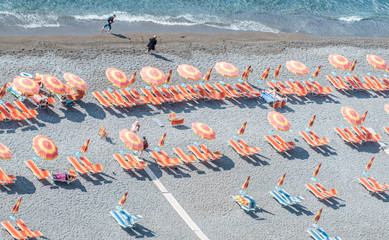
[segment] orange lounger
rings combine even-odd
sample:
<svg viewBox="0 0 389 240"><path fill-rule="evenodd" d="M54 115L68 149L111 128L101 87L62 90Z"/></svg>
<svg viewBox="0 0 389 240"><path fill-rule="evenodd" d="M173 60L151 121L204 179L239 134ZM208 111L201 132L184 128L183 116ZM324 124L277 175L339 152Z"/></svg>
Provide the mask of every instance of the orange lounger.
<svg viewBox="0 0 389 240"><path fill-rule="evenodd" d="M341 86L347 90L352 90L346 82L339 76L335 76Z"/></svg>
<svg viewBox="0 0 389 240"><path fill-rule="evenodd" d="M243 150L251 154L258 154L258 153L260 150L260 148L256 147L249 147L246 142L242 139L237 140L239 143L243 148Z"/></svg>
<svg viewBox="0 0 389 240"><path fill-rule="evenodd" d="M234 85L239 89L240 93L249 98L257 97L257 95L254 95L247 91L241 84L237 83Z"/></svg>
<svg viewBox="0 0 389 240"><path fill-rule="evenodd" d="M355 81L355 80L347 76L345 78L349 83L352 87L353 89L358 90L365 90L359 86Z"/></svg>
<svg viewBox="0 0 389 240"><path fill-rule="evenodd" d="M18 219L20 220L15 220L20 229L29 237L32 238L42 237L44 235L39 231L31 231L23 221L24 220Z"/></svg>
<svg viewBox="0 0 389 240"><path fill-rule="evenodd" d="M155 95L158 100L158 101L163 102L173 102L174 100L175 99L171 96L172 95L168 96L165 94L167 96L165 96L161 93L157 87L153 86L152 88L151 86L151 89Z"/></svg>
<svg viewBox="0 0 389 240"><path fill-rule="evenodd" d="M282 82L278 81L276 83L280 89L288 94L293 95L296 93L291 89L287 88Z"/></svg>
<svg viewBox="0 0 389 240"><path fill-rule="evenodd" d="M219 91L224 93L226 97L231 98L238 97L232 94L228 91L220 84L214 84L215 86Z"/></svg>
<svg viewBox="0 0 389 240"><path fill-rule="evenodd" d="M15 119L7 109L5 109L0 103L0 112L4 115L6 119L11 120L15 120Z"/></svg>
<svg viewBox="0 0 389 240"><path fill-rule="evenodd" d="M358 179L363 186L369 191L372 193L378 193L382 192L382 191L374 187L369 181L362 177L360 178L358 178Z"/></svg>
<svg viewBox="0 0 389 240"><path fill-rule="evenodd" d="M310 146L315 147L320 146L319 144L314 141L314 139L305 132L299 132L300 134L303 138Z"/></svg>
<svg viewBox="0 0 389 240"><path fill-rule="evenodd" d="M223 92L219 92L214 89L211 85L207 83L208 84L204 84L204 85L206 88L211 94L214 99L220 100L225 98L226 96L227 95Z"/></svg>
<svg viewBox="0 0 389 240"><path fill-rule="evenodd" d="M261 96L261 92L262 92L264 91L259 91L255 90L246 82L242 82L241 85L242 85L252 94L257 96Z"/></svg>
<svg viewBox="0 0 389 240"><path fill-rule="evenodd" d="M385 184L379 184L374 178L370 177L368 177L368 179L372 184L375 188L381 191L387 191L389 187L389 185Z"/></svg>
<svg viewBox="0 0 389 240"><path fill-rule="evenodd" d="M4 171L0 168L0 184L13 184L16 179L17 178L13 175L6 175Z"/></svg>
<svg viewBox="0 0 389 240"><path fill-rule="evenodd" d="M151 154L150 155L156 160L157 164L161 166L162 167L169 167L170 165L170 163L165 159L163 159L157 151L153 151L149 153Z"/></svg>
<svg viewBox="0 0 389 240"><path fill-rule="evenodd" d="M317 81L313 81L312 84L318 89L321 94L325 94L327 95L331 93L332 91L333 93L333 89L330 87L324 87L320 85Z"/></svg>
<svg viewBox="0 0 389 240"><path fill-rule="evenodd" d="M33 161L25 161L25 162L31 170L36 177L41 180L48 178L50 175L49 171L45 170L43 170L43 171L38 168Z"/></svg>
<svg viewBox="0 0 389 240"><path fill-rule="evenodd" d="M150 97L144 96L143 96L140 94L139 93L136 89L130 89L131 94L133 95L135 99L145 104L151 103L149 102L151 101Z"/></svg>
<svg viewBox="0 0 389 240"><path fill-rule="evenodd" d="M352 76L352 78L359 87L365 90L370 90L371 88L370 84L366 83L363 83L360 79L355 76Z"/></svg>
<svg viewBox="0 0 389 240"><path fill-rule="evenodd" d="M131 167L130 164L125 160L121 154L113 154L114 158L118 161L122 168L123 168L127 170L131 170L132 169L132 165Z"/></svg>
<svg viewBox="0 0 389 240"><path fill-rule="evenodd" d="M379 134L375 134L373 135L365 126L361 125L360 127L364 133L365 135L366 140L368 141L372 141L376 142L380 140L381 140L381 136Z"/></svg>
<svg viewBox="0 0 389 240"><path fill-rule="evenodd" d="M346 88L341 85L340 84L337 80L333 78L334 77L330 75L326 75L327 78L334 87L339 90L347 90Z"/></svg>
<svg viewBox="0 0 389 240"><path fill-rule="evenodd" d="M102 91L103 94L107 97L108 101L116 106L123 106L123 103L119 101L110 93L112 92L106 91Z"/></svg>
<svg viewBox="0 0 389 240"><path fill-rule="evenodd" d="M147 163L145 161L138 159L140 160L136 160L131 154L126 154L125 157L127 160L127 162L131 167L139 169L144 169L144 167L147 167Z"/></svg>
<svg viewBox="0 0 389 240"><path fill-rule="evenodd" d="M1 223L3 226L11 235L14 239L22 240L23 239L27 239L29 237L25 231L19 231L14 228L10 222L1 222Z"/></svg>
<svg viewBox="0 0 389 240"><path fill-rule="evenodd" d="M352 127L352 128L356 134L356 136L359 140L363 141L367 141L366 137L365 136L361 130L356 126Z"/></svg>
<svg viewBox="0 0 389 240"><path fill-rule="evenodd" d="M228 142L237 153L242 156L247 156L251 155L251 154L245 151L244 150L240 145L233 140L229 140Z"/></svg>
<svg viewBox="0 0 389 240"><path fill-rule="evenodd" d="M338 134L345 142L351 143L354 141L348 137L340 128L334 128L334 129Z"/></svg>
<svg viewBox="0 0 389 240"><path fill-rule="evenodd" d="M235 91L235 89L228 84L224 84L224 86L231 94L236 96L237 97L243 97L242 93L241 93L237 91Z"/></svg>
<svg viewBox="0 0 389 240"><path fill-rule="evenodd" d="M28 114L29 119L30 118L36 118L34 117L39 114L38 113L35 109L29 109L20 101L14 101L15 105L17 105L21 111L27 114Z"/></svg>
<svg viewBox="0 0 389 240"><path fill-rule="evenodd" d="M312 130L310 132L309 130L309 134L312 136L316 143L318 143L320 145L325 145L329 143L329 139L327 138L319 138L317 134Z"/></svg>
<svg viewBox="0 0 389 240"><path fill-rule="evenodd" d="M200 99L201 99L205 98L199 94L191 85L187 84L186 87L193 95Z"/></svg>
<svg viewBox="0 0 389 240"><path fill-rule="evenodd" d="M306 88L299 82L298 81L294 81L294 83L298 88L301 94L306 95L308 94L308 92Z"/></svg>
<svg viewBox="0 0 389 240"><path fill-rule="evenodd" d="M101 164L96 164L92 165L88 159L84 156L80 157L79 157L82 162L85 166L85 168L89 170L90 172L95 173L99 173L103 171L103 168Z"/></svg>
<svg viewBox="0 0 389 240"><path fill-rule="evenodd" d="M389 89L385 86L383 85L382 85L380 81L377 80L379 79L377 79L373 76L371 76L371 78L375 84L375 85L380 89L384 91Z"/></svg>
<svg viewBox="0 0 389 240"><path fill-rule="evenodd" d="M200 152L198 148L194 145L191 145L187 147L189 147L189 148L197 158L203 161L207 161L209 160L207 156Z"/></svg>
<svg viewBox="0 0 389 240"><path fill-rule="evenodd" d="M379 88L369 79L371 78L366 77L362 78L365 80L368 85L369 83L370 88L375 91L380 91L384 90Z"/></svg>
<svg viewBox="0 0 389 240"><path fill-rule="evenodd" d="M333 197L337 195L338 193L337 189L331 189L328 191L319 183L314 183L315 185L321 192L329 197Z"/></svg>
<svg viewBox="0 0 389 240"><path fill-rule="evenodd" d="M144 103L139 101L138 101L132 96L130 92L127 91L129 90L124 89L120 89L121 93L125 96L130 103L134 105L139 105Z"/></svg>
<svg viewBox="0 0 389 240"><path fill-rule="evenodd" d="M172 96L176 103L177 102L186 101L185 97L184 97L185 95L179 93L175 87L173 86L169 86L169 92L166 88L165 90L167 91L163 91L165 95L170 94L170 92L174 95L169 95ZM194 99L190 96L186 97L190 100L192 100Z"/></svg>
<svg viewBox="0 0 389 240"><path fill-rule="evenodd" d="M199 90L199 94L204 98L209 99L213 99L213 95L212 97L211 94L206 91L201 85L195 85L195 87Z"/></svg>
<svg viewBox="0 0 389 240"><path fill-rule="evenodd" d="M383 82L385 87L388 88L389 88L389 81L387 79L383 78L381 79Z"/></svg>
<svg viewBox="0 0 389 240"><path fill-rule="evenodd" d="M358 143L361 141L360 138L357 137L351 130L346 127L346 128L343 129L344 132L348 135L349 139L351 139L353 142Z"/></svg>
<svg viewBox="0 0 389 240"><path fill-rule="evenodd" d="M192 155L187 155L179 148L173 148L174 152L178 155L181 160L187 163L191 163L197 160L196 156Z"/></svg>
<svg viewBox="0 0 389 240"><path fill-rule="evenodd" d="M133 103L128 101L127 102L125 98L121 96L119 92L115 91L113 91L112 94L115 98L122 106L127 107L131 107L136 104Z"/></svg>
<svg viewBox="0 0 389 240"><path fill-rule="evenodd" d="M320 200L329 198L329 196L322 194L314 185L310 184L306 184L306 186L312 194L313 193L319 200L320 198Z"/></svg>
<svg viewBox="0 0 389 240"><path fill-rule="evenodd" d="M312 83L308 81L304 81L305 85L307 86L306 89L312 93L317 94L324 94L320 92L316 87L312 85Z"/></svg>
<svg viewBox="0 0 389 240"><path fill-rule="evenodd" d="M296 145L293 141L287 142L282 139L279 135L273 135L274 139L278 141L278 142L281 146L282 147L288 150L290 150L294 149L295 144Z"/></svg>
<svg viewBox="0 0 389 240"><path fill-rule="evenodd" d="M182 163L180 159L178 158L171 158L167 155L165 151L160 151L158 152L166 162L173 166L176 166Z"/></svg>
<svg viewBox="0 0 389 240"><path fill-rule="evenodd" d="M15 119L23 120L27 118L28 116L28 114L26 113L22 113L15 108L12 104L13 103L4 103L4 104L7 108L11 114Z"/></svg>
<svg viewBox="0 0 389 240"><path fill-rule="evenodd" d="M88 173L87 169L88 170L86 167L82 166L81 165L74 157L68 157L68 159L70 162L79 173L83 174L87 174Z"/></svg>
<svg viewBox="0 0 389 240"><path fill-rule="evenodd" d="M172 119L171 124L171 126L176 126L185 124L184 123L184 119Z"/></svg>
<svg viewBox="0 0 389 240"><path fill-rule="evenodd" d="M196 95L193 94L189 92L188 91L186 88L180 85L175 86L177 87L184 97L185 97L190 100L195 100L197 99Z"/></svg>
<svg viewBox="0 0 389 240"><path fill-rule="evenodd" d="M149 98L152 104L156 105L160 105L161 103L162 101L163 103L163 99L159 99L159 98L154 96L149 90L145 88L141 88L141 90L145 95L145 96Z"/></svg>
<svg viewBox="0 0 389 240"><path fill-rule="evenodd" d="M219 152L212 152L204 145L199 145L200 148L207 157L213 160L216 160L222 157L223 155Z"/></svg>
<svg viewBox="0 0 389 240"><path fill-rule="evenodd" d="M274 139L273 138L271 135L267 135L269 136L265 136L266 139L273 148L274 148L279 152L284 152L287 150L283 147Z"/></svg>
<svg viewBox="0 0 389 240"><path fill-rule="evenodd" d="M268 86L269 84L271 88L272 88L279 93L283 95L293 94L293 92L285 91L280 87L275 84L276 83L271 82L267 82Z"/></svg>
<svg viewBox="0 0 389 240"><path fill-rule="evenodd" d="M103 105L103 107L111 107L112 105L98 92L92 92L92 93L96 99L97 99L99 103Z"/></svg>
<svg viewBox="0 0 389 240"><path fill-rule="evenodd" d="M301 89L296 86L293 82L289 81L285 81L285 82L296 95L300 96L304 96L306 95L305 92L301 91Z"/></svg>

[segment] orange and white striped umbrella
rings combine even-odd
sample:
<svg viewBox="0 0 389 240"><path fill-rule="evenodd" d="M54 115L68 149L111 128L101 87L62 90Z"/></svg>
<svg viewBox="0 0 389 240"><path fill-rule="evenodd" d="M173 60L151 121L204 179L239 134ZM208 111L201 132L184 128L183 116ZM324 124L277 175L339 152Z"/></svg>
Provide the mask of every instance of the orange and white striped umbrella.
<svg viewBox="0 0 389 240"><path fill-rule="evenodd" d="M13 154L7 146L6 146L2 143L0 143L0 158L3 159L9 159L11 158Z"/></svg>
<svg viewBox="0 0 389 240"><path fill-rule="evenodd" d="M88 87L87 83L82 79L78 76L74 74L70 73L64 73L63 77L67 82L70 85L74 88L81 91L86 91Z"/></svg>
<svg viewBox="0 0 389 240"><path fill-rule="evenodd" d="M309 70L303 63L293 60L286 62L286 67L287 69L295 74L300 75L304 75L308 74Z"/></svg>
<svg viewBox="0 0 389 240"><path fill-rule="evenodd" d="M261 78L265 80L267 79L269 74L270 68L269 66L261 75Z"/></svg>
<svg viewBox="0 0 389 240"><path fill-rule="evenodd" d="M242 189L247 189L249 185L250 176L249 175L242 186Z"/></svg>
<svg viewBox="0 0 389 240"><path fill-rule="evenodd" d="M366 59L369 63L371 65L376 68L385 70L387 67L387 65L385 61L379 57L374 55L367 55Z"/></svg>
<svg viewBox="0 0 389 240"><path fill-rule="evenodd" d="M352 65L350 69L351 72L354 71L357 61L358 60L355 60Z"/></svg>
<svg viewBox="0 0 389 240"><path fill-rule="evenodd" d="M147 67L143 67L140 73L141 76L143 80L150 84L155 85L163 85L165 82L165 77L163 72L157 68L149 66Z"/></svg>
<svg viewBox="0 0 389 240"><path fill-rule="evenodd" d="M167 76L165 80L166 83L169 83L171 78L172 73L172 69L170 69Z"/></svg>
<svg viewBox="0 0 389 240"><path fill-rule="evenodd" d="M361 124L364 123L365 120L368 112L367 110L362 116L361 119L362 117Z"/></svg>
<svg viewBox="0 0 389 240"><path fill-rule="evenodd" d="M319 163L319 164L315 170L313 174L314 178L315 177L318 175L321 165L321 163Z"/></svg>
<svg viewBox="0 0 389 240"><path fill-rule="evenodd" d="M42 82L46 87L49 91L55 94L59 94L61 95L66 93L65 85L58 79L55 77L51 75L44 75L42 78Z"/></svg>
<svg viewBox="0 0 389 240"><path fill-rule="evenodd" d="M291 125L288 119L282 114L278 112L274 111L270 111L268 115L268 119L270 124L275 128L281 131L286 131L290 130L291 126Z"/></svg>
<svg viewBox="0 0 389 240"><path fill-rule="evenodd" d="M278 181L277 184L277 186L281 187L283 184L286 174L285 172Z"/></svg>
<svg viewBox="0 0 389 240"><path fill-rule="evenodd" d="M135 133L132 131L126 129L122 129L119 134L120 138L125 144L128 147L133 150L138 151L143 150L143 142L141 138Z"/></svg>
<svg viewBox="0 0 389 240"><path fill-rule="evenodd" d="M177 71L180 75L181 76L189 80L200 80L202 76L201 72L195 67L187 64L180 64L177 69Z"/></svg>
<svg viewBox="0 0 389 240"><path fill-rule="evenodd" d="M17 213L18 213L20 206L20 202L21 204L22 197L19 198L19 199L12 209L12 212L16 214Z"/></svg>
<svg viewBox="0 0 389 240"><path fill-rule="evenodd" d="M389 103L388 103L384 105L385 112L386 111L389 115Z"/></svg>
<svg viewBox="0 0 389 240"><path fill-rule="evenodd" d="M309 128L313 126L316 116L316 114L315 114L310 121L308 125Z"/></svg>
<svg viewBox="0 0 389 240"><path fill-rule="evenodd" d="M279 74L281 67L281 63L277 68L274 73L274 77L277 78Z"/></svg>
<svg viewBox="0 0 389 240"><path fill-rule="evenodd" d="M81 152L85 153L86 152L87 152L90 140L91 139L87 139L87 140L81 148Z"/></svg>
<svg viewBox="0 0 389 240"><path fill-rule="evenodd" d="M123 71L113 68L108 68L105 73L109 81L111 81L113 85L114 85L120 88L125 88L129 86L130 84L129 78L128 77Z"/></svg>
<svg viewBox="0 0 389 240"><path fill-rule="evenodd" d="M59 154L58 152L58 148L52 140L45 136L41 135L37 135L33 140L33 148L38 155L47 160L53 160L57 158Z"/></svg>
<svg viewBox="0 0 389 240"><path fill-rule="evenodd" d="M21 77L19 76L14 78L13 83L14 87L21 92L26 95L30 95L31 96L36 94L39 93L40 88L38 84L33 80L27 77Z"/></svg>
<svg viewBox="0 0 389 240"><path fill-rule="evenodd" d="M209 81L211 73L213 68L211 67L203 78L203 80L208 81Z"/></svg>
<svg viewBox="0 0 389 240"><path fill-rule="evenodd" d="M352 108L347 106L343 106L341 110L342 113L344 118L351 124L354 125L361 125L362 123L362 119L360 115Z"/></svg>
<svg viewBox="0 0 389 240"><path fill-rule="evenodd" d="M129 81L131 86L133 84L135 83L137 71L134 71L134 72Z"/></svg>
<svg viewBox="0 0 389 240"><path fill-rule="evenodd" d="M0 92L0 98L3 98L5 96L7 87L7 83L4 83L4 84L1 89Z"/></svg>
<svg viewBox="0 0 389 240"><path fill-rule="evenodd" d="M214 67L218 73L225 77L228 77L233 78L238 76L239 74L239 70L233 65L229 63L225 62L217 62L215 66Z"/></svg>
<svg viewBox="0 0 389 240"><path fill-rule="evenodd" d="M246 121L239 130L238 133L239 135L243 135L247 124L247 121Z"/></svg>
<svg viewBox="0 0 389 240"><path fill-rule="evenodd" d="M165 132L160 140L159 139L158 146L162 147L163 145L164 147L165 138L167 133Z"/></svg>
<svg viewBox="0 0 389 240"><path fill-rule="evenodd" d="M347 58L342 55L336 54L331 54L328 59L331 64L332 65L336 68L341 69L343 70L348 69L351 67L351 63Z"/></svg>
<svg viewBox="0 0 389 240"><path fill-rule="evenodd" d="M321 66L320 64L314 73L313 72L313 77L317 77L321 68Z"/></svg>
<svg viewBox="0 0 389 240"><path fill-rule="evenodd" d="M320 219L322 211L322 207L315 216L313 220L316 222L318 222Z"/></svg>
<svg viewBox="0 0 389 240"><path fill-rule="evenodd" d="M193 124L192 122L192 129L196 134L202 138L206 139L211 140L216 138L216 133L210 127L203 123L198 122L194 122Z"/></svg>
<svg viewBox="0 0 389 240"><path fill-rule="evenodd" d="M374 159L374 157L373 156L367 165L366 168L368 170L370 170L371 167Z"/></svg>
<svg viewBox="0 0 389 240"><path fill-rule="evenodd" d="M122 206L123 206L123 205L126 201L127 196L128 192L125 192L125 193L119 202L119 205Z"/></svg>

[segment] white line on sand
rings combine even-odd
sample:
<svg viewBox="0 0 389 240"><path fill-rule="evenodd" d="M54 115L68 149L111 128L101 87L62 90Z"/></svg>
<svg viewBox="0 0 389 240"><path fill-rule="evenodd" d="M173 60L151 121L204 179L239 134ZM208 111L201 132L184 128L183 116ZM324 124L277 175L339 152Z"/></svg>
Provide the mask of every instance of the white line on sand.
<svg viewBox="0 0 389 240"><path fill-rule="evenodd" d="M383 151L388 155L389 155L389 149L386 145L386 144L380 141L378 141L378 143ZM369 130L372 134L376 134L374 130L371 128L367 128L367 130Z"/></svg>
<svg viewBox="0 0 389 240"><path fill-rule="evenodd" d="M201 230L182 207L171 193L167 191L167 190L151 170L150 168L146 167L144 168L146 172L152 180L153 182L163 194L168 201L173 207L180 216L187 224L198 237L202 240L208 240L208 238Z"/></svg>

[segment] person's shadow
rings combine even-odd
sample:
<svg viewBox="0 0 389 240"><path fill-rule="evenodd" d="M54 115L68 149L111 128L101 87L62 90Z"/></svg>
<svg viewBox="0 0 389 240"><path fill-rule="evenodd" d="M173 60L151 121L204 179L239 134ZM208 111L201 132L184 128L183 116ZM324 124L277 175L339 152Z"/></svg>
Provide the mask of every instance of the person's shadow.
<svg viewBox="0 0 389 240"><path fill-rule="evenodd" d="M165 61L172 62L172 60L166 58L158 54L154 53L150 53L150 55L154 56L155 58L164 60Z"/></svg>
<svg viewBox="0 0 389 240"><path fill-rule="evenodd" d="M110 34L116 37L118 37L124 39L129 39L127 40L131 41L131 38L128 37L121 34L118 34L112 33Z"/></svg>

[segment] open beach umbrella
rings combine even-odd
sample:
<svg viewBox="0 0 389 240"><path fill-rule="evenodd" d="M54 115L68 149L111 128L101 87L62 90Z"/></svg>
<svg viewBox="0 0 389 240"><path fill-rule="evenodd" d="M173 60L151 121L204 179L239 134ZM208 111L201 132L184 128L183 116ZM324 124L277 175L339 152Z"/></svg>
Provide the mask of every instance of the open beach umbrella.
<svg viewBox="0 0 389 240"><path fill-rule="evenodd" d="M343 106L341 110L343 116L350 124L355 125L361 125L362 123L362 119L360 115L352 108L347 106Z"/></svg>
<svg viewBox="0 0 389 240"><path fill-rule="evenodd" d="M53 160L57 158L59 154L58 153L58 149L54 142L52 140L45 136L41 135L37 135L33 140L33 148L38 155L47 160Z"/></svg>
<svg viewBox="0 0 389 240"><path fill-rule="evenodd" d="M328 59L331 65L335 67L336 68L344 70L349 69L350 69L351 65L351 63L347 58L342 55L336 54L331 54Z"/></svg>
<svg viewBox="0 0 389 240"><path fill-rule="evenodd" d="M25 77L17 77L13 79L13 84L16 89L26 95L34 95L38 93L39 93L40 88L38 84L33 80L29 78Z"/></svg>
<svg viewBox="0 0 389 240"><path fill-rule="evenodd" d="M308 125L309 128L313 126L316 116L316 114L315 114L310 121Z"/></svg>
<svg viewBox="0 0 389 240"><path fill-rule="evenodd" d="M5 96L7 87L7 83L4 83L0 91L0 98L3 98Z"/></svg>
<svg viewBox="0 0 389 240"><path fill-rule="evenodd" d="M190 65L184 64L180 64L177 69L177 71L179 74L181 76L189 80L200 80L202 76L201 72L195 67Z"/></svg>
<svg viewBox="0 0 389 240"><path fill-rule="evenodd" d="M42 82L50 92L61 95L66 93L66 90L64 85L60 80L55 77L51 75L44 75L42 78Z"/></svg>
<svg viewBox="0 0 389 240"><path fill-rule="evenodd" d="M138 151L143 150L143 142L141 138L135 133L129 130L125 129L122 129L119 134L120 138L125 144L128 147L133 150Z"/></svg>
<svg viewBox="0 0 389 240"><path fill-rule="evenodd" d="M389 103L388 103L384 105L385 112L386 111L389 115Z"/></svg>
<svg viewBox="0 0 389 240"><path fill-rule="evenodd" d="M78 76L74 74L70 73L64 73L63 77L67 82L70 85L74 88L81 91L86 91L88 87L87 83L82 79Z"/></svg>
<svg viewBox="0 0 389 240"><path fill-rule="evenodd" d="M2 143L0 143L0 158L3 159L9 159L11 158L13 154L7 146L6 146Z"/></svg>
<svg viewBox="0 0 389 240"><path fill-rule="evenodd" d="M372 164L374 159L374 158L373 156L366 167L366 170L370 170Z"/></svg>
<svg viewBox="0 0 389 240"><path fill-rule="evenodd" d="M376 68L385 70L387 67L387 65L385 61L379 57L374 55L367 55L366 59L369 63L371 65Z"/></svg>
<svg viewBox="0 0 389 240"><path fill-rule="evenodd" d="M14 214L18 213L20 206L20 202L21 204L22 197L20 197L17 202L12 209L12 211Z"/></svg>
<svg viewBox="0 0 389 240"><path fill-rule="evenodd" d="M208 81L209 81L211 73L213 68L211 67L203 78L203 80Z"/></svg>
<svg viewBox="0 0 389 240"><path fill-rule="evenodd" d="M277 78L279 74L281 67L281 63L277 68L274 73L274 77Z"/></svg>
<svg viewBox="0 0 389 240"><path fill-rule="evenodd" d="M309 70L303 63L293 60L286 62L286 68L293 73L299 75L304 75L308 74Z"/></svg>
<svg viewBox="0 0 389 240"><path fill-rule="evenodd" d="M172 70L173 69L170 69L167 76L165 80L166 83L169 83L171 78Z"/></svg>
<svg viewBox="0 0 389 240"><path fill-rule="evenodd" d="M315 216L313 220L317 223L320 219L322 211L322 208L320 208L320 209L316 215Z"/></svg>
<svg viewBox="0 0 389 240"><path fill-rule="evenodd" d="M280 178L277 183L277 186L280 187L282 186L286 175L286 173L284 173Z"/></svg>
<svg viewBox="0 0 389 240"><path fill-rule="evenodd" d="M270 68L269 66L261 75L261 78L265 80L267 79L269 74Z"/></svg>
<svg viewBox="0 0 389 240"><path fill-rule="evenodd" d="M250 176L249 175L242 186L242 189L247 189L249 185Z"/></svg>
<svg viewBox="0 0 389 240"><path fill-rule="evenodd" d="M239 74L239 70L233 65L229 63L225 62L217 62L214 67L218 73L225 77L228 77L233 78L238 76Z"/></svg>
<svg viewBox="0 0 389 240"><path fill-rule="evenodd" d="M143 67L140 73L141 76L143 80L150 84L155 85L163 85L165 82L165 77L163 72L157 68L148 66L149 67Z"/></svg>
<svg viewBox="0 0 389 240"><path fill-rule="evenodd" d="M122 206L123 206L123 205L126 201L127 196L128 192L125 192L125 193L119 202L119 205Z"/></svg>
<svg viewBox="0 0 389 240"><path fill-rule="evenodd" d="M350 68L351 73L353 71L354 71L357 61L358 60L355 60Z"/></svg>
<svg viewBox="0 0 389 240"><path fill-rule="evenodd" d="M317 77L321 68L321 65L319 65L315 72L314 72L312 76L315 77Z"/></svg>
<svg viewBox="0 0 389 240"><path fill-rule="evenodd" d="M192 129L196 134L202 138L206 139L211 140L216 138L216 134L210 127L203 123L198 122L194 122L193 124L192 122Z"/></svg>
<svg viewBox="0 0 389 240"><path fill-rule="evenodd" d="M86 153L87 152L90 140L91 139L87 139L87 140L81 148L81 150L80 151L84 153Z"/></svg>
<svg viewBox="0 0 389 240"><path fill-rule="evenodd" d="M275 128L281 131L289 131L291 127L291 125L288 119L282 114L278 112L274 111L270 111L268 115L268 119L270 124Z"/></svg>
<svg viewBox="0 0 389 240"><path fill-rule="evenodd" d="M113 68L108 68L105 73L109 81L111 81L113 85L114 85L120 88L125 88L129 86L130 85L130 81L128 77L125 73L120 70Z"/></svg>
<svg viewBox="0 0 389 240"><path fill-rule="evenodd" d="M247 124L247 121L246 121L239 130L238 133L239 135L243 135Z"/></svg>
<svg viewBox="0 0 389 240"><path fill-rule="evenodd" d="M167 133L165 132L160 140L159 139L158 146L162 147L163 145L164 147L165 138Z"/></svg>

